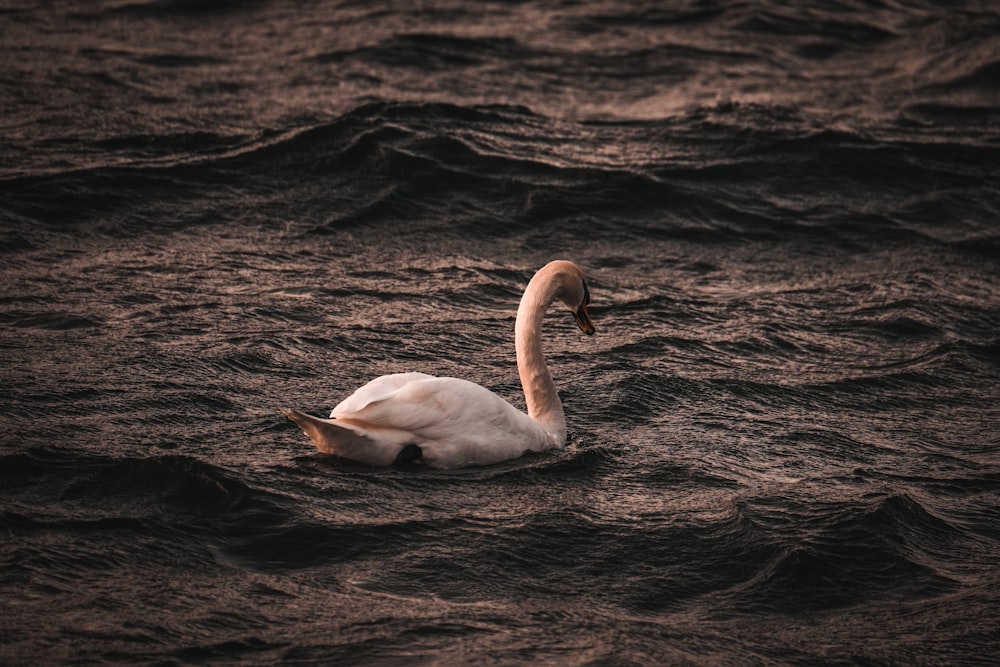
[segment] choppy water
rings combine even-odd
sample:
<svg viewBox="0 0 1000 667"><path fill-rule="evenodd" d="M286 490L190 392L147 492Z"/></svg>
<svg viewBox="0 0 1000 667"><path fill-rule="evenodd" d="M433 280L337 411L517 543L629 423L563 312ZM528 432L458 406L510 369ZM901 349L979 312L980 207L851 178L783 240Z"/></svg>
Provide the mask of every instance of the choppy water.
<svg viewBox="0 0 1000 667"><path fill-rule="evenodd" d="M988 2L734 2L436 3L429 6L262 2L104 2L5 5L0 14L0 384L0 661L6 664L187 663L330 664L996 664L1000 601L1000 339L1000 187L1000 13ZM292 405L320 415L376 374L412 370L472 379L522 404L511 342L517 300L532 271L556 256L587 268L598 335L587 339L554 311L547 321L546 344L571 428L569 448L490 467L457 471L377 470L320 456L278 409Z"/></svg>

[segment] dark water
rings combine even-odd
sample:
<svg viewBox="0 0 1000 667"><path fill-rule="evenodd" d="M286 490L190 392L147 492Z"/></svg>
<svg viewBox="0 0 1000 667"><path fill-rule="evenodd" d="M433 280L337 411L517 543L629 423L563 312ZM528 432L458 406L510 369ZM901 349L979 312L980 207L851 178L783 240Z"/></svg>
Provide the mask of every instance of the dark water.
<svg viewBox="0 0 1000 667"><path fill-rule="evenodd" d="M1000 12L992 3L931 1L470 3L122 2L6 3L0 11L0 428L0 664L468 664L927 665L998 664L1000 557ZM582 337L569 316L550 315L545 339L571 430L568 450L461 471L375 470L320 456L278 409L291 405L320 415L376 374L410 370L465 377L523 405L513 358L513 318L520 292L535 268L556 257L574 259L588 270L598 336Z"/></svg>

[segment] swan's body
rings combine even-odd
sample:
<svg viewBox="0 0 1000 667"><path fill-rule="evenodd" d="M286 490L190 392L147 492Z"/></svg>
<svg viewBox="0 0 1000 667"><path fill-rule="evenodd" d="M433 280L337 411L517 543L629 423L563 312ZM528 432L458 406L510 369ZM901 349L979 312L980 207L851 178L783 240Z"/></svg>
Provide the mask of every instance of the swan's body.
<svg viewBox="0 0 1000 667"><path fill-rule="evenodd" d="M527 415L482 386L461 379L413 373L387 375L372 380L334 408L329 419L321 419L290 409L284 413L306 433L320 451L378 467L417 460L436 468L448 468L490 464L521 456L527 451L541 451L566 445L566 426L562 406L541 349L541 321L549 305L558 299L573 312L581 329L589 335L595 331L586 309L590 299L582 270L570 261L553 261L538 271L529 283L520 302L514 333L517 362L528 410Z"/></svg>

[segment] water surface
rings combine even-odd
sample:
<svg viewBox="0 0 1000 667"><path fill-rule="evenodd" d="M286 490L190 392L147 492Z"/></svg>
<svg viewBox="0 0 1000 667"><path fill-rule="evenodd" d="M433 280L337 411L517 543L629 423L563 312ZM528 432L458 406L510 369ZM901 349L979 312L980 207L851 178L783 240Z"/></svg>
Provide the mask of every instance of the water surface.
<svg viewBox="0 0 1000 667"><path fill-rule="evenodd" d="M0 349L3 355L0 401L0 661L7 664L186 663L311 664L993 664L998 631L1000 276L998 262L1000 13L984 3L882 2L644 4L603 2L368 7L357 3L102 2L11 5L0 13ZM372 376L411 370L472 379L523 407L511 340L517 301L533 271L553 258L572 258L587 269L597 336L584 338L562 311L546 319L546 347L570 426L568 448L497 465L456 471L374 469L319 455L279 408L323 414Z"/></svg>

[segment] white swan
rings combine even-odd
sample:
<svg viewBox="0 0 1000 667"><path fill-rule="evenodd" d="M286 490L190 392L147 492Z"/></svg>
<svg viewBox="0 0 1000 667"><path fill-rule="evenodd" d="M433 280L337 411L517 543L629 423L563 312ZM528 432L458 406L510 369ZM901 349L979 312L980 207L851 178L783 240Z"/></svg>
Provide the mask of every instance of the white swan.
<svg viewBox="0 0 1000 667"><path fill-rule="evenodd" d="M382 466L419 461L437 469L490 464L521 456L528 450L539 451L566 445L566 427L563 409L542 352L541 325L546 309L558 298L574 315L579 328L590 336L595 330L587 310L590 298L582 270L571 261L556 260L541 268L530 281L520 301L515 324L515 346L518 369L526 400L527 415L482 386L461 379L413 373L387 375L372 380L334 408L329 419L320 419L289 408L282 412L297 424L320 451L370 465Z"/></svg>

